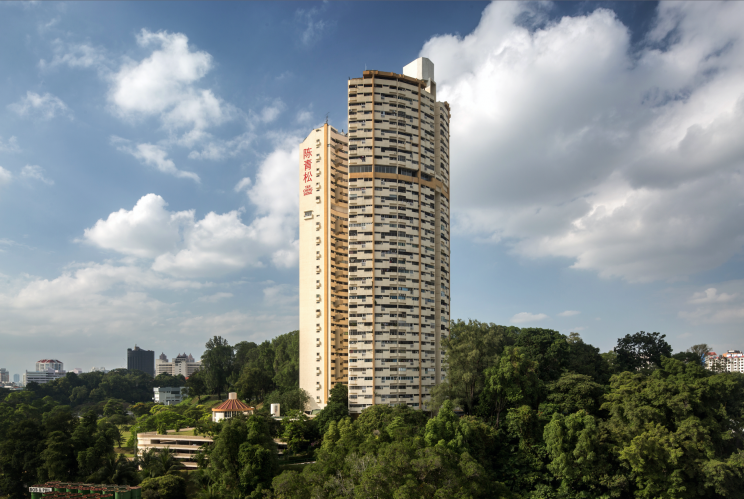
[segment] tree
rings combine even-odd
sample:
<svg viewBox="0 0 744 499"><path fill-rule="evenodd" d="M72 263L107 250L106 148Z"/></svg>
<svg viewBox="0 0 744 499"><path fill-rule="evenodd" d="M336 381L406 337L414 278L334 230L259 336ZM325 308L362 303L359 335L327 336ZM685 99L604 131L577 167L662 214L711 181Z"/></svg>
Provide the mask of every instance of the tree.
<svg viewBox="0 0 744 499"><path fill-rule="evenodd" d="M594 381L590 376L572 373L566 373L558 380L547 385L547 399L539 408L547 415L551 415L555 412L566 415L582 410L589 414L596 415L601 405L605 390L604 386Z"/></svg>
<svg viewBox="0 0 744 499"><path fill-rule="evenodd" d="M219 336L215 336L204 345L206 349L201 358L205 375L207 388L209 393L218 395L221 399L222 393L228 390L228 379L233 372L234 354L233 349L226 340Z"/></svg>
<svg viewBox="0 0 744 499"><path fill-rule="evenodd" d="M702 344L698 344L694 345L688 349L688 353L689 352L695 355L702 365L704 365L707 354L711 351L711 347L703 342Z"/></svg>
<svg viewBox="0 0 744 499"><path fill-rule="evenodd" d="M449 337L443 340L442 344L447 352L447 379L434 390L434 398L437 405L441 405L443 401L449 399L459 406L468 414L472 414L478 404L480 395L485 386L484 372L498 361L498 356L506 345L512 342L518 328L507 328L493 324L470 320L466 323L461 320L452 322Z"/></svg>
<svg viewBox="0 0 744 499"><path fill-rule="evenodd" d="M524 328L519 330L515 345L529 358L537 363L537 373L542 382L549 382L557 380L568 366L570 350L566 336L554 330L538 328Z"/></svg>
<svg viewBox="0 0 744 499"><path fill-rule="evenodd" d="M295 454L306 451L310 444L317 434L315 423L308 418L303 412L296 410L288 412L282 421L282 427L283 431L282 436L287 445L288 453Z"/></svg>
<svg viewBox="0 0 744 499"><path fill-rule="evenodd" d="M496 417L495 425L499 428L501 413L512 407L535 401L539 392L539 388L541 383L537 375L538 363L532 360L518 347L507 347L496 366L489 368L485 373L487 382L486 391Z"/></svg>
<svg viewBox="0 0 744 499"><path fill-rule="evenodd" d="M240 415L224 421L220 433L214 438L214 445L206 450L207 464L206 471L210 479L219 489L222 494L233 496L239 494L241 498L250 494L260 487L268 487L277 470L276 447L270 432L268 419L257 414L247 417Z"/></svg>
<svg viewBox="0 0 744 499"><path fill-rule="evenodd" d="M193 373L189 377L186 381L186 385L189 390L189 395L192 397L198 397L199 402L202 395L206 395L208 392L206 383L205 370L198 370Z"/></svg>
<svg viewBox="0 0 744 499"><path fill-rule="evenodd" d="M662 335L658 332L648 333L641 331L632 335L628 334L623 338L618 339L618 343L614 350L617 355L616 362L619 371L635 371L644 368L661 367L661 357L671 357L672 353L672 348L664 339L666 335Z"/></svg>
<svg viewBox="0 0 744 499"><path fill-rule="evenodd" d="M628 472L628 480L634 485L636 498L686 499L690 498L739 497L744 476L744 459L741 430L744 426L744 377L740 374L711 374L695 363L685 363L669 358L661 358L661 367L648 373L624 372L614 377L602 408L610 413L605 428L620 463Z"/></svg>
<svg viewBox="0 0 744 499"><path fill-rule="evenodd" d="M568 338L568 361L566 365L567 370L580 374L591 376L597 382L601 384L607 384L611 375L610 367L607 361L600 353L599 349L584 342L578 333L572 331Z"/></svg>
<svg viewBox="0 0 744 499"><path fill-rule="evenodd" d="M328 430L328 428L331 422L336 422L340 421L348 416L348 386L342 383L336 383L331 390L328 404L317 414L314 421L321 436Z"/></svg>
<svg viewBox="0 0 744 499"><path fill-rule="evenodd" d="M289 391L283 392L276 390L267 396L264 401L264 405L279 403L282 414L287 414L289 411L294 410L304 411L306 408L310 400L310 395L303 389L297 388Z"/></svg>
<svg viewBox="0 0 744 499"><path fill-rule="evenodd" d="M142 497L146 499L181 499L186 497L186 480L180 476L176 475L166 475L161 477L145 479L141 484L142 492Z"/></svg>

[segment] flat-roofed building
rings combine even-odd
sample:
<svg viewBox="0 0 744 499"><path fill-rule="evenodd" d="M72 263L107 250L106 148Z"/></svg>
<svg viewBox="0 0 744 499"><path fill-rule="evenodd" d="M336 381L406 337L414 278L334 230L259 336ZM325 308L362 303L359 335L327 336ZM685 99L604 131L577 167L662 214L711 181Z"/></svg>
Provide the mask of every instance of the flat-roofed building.
<svg viewBox="0 0 744 499"><path fill-rule="evenodd" d="M196 457L197 452L204 446L213 443L213 439L207 436L189 435L192 429L185 429L178 432L169 429L165 435L154 432L137 433L137 451L138 455L149 449L155 449L159 450L167 448L173 452L176 459L188 469L194 469L198 468Z"/></svg>
<svg viewBox="0 0 744 499"><path fill-rule="evenodd" d="M127 351L127 369L132 370L139 370L148 374L151 376L155 376L154 367L154 351L143 349L135 345L134 349L128 348Z"/></svg>
<svg viewBox="0 0 744 499"><path fill-rule="evenodd" d="M171 362L162 352L158 359L155 360L155 370L156 376L160 374L169 374L173 376L183 375L186 379L202 367L201 362L195 360L191 354L178 354Z"/></svg>
<svg viewBox="0 0 744 499"><path fill-rule="evenodd" d="M176 405L178 404L188 397L188 387L153 387L153 402L165 405Z"/></svg>

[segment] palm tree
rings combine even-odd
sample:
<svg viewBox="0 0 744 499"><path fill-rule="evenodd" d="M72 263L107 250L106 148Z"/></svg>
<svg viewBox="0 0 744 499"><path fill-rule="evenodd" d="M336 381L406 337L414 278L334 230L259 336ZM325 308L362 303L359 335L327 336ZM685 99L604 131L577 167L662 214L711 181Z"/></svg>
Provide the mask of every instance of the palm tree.
<svg viewBox="0 0 744 499"><path fill-rule="evenodd" d="M183 464L175 458L175 453L170 448L166 447L158 451L156 463L157 470L160 476L164 475L171 471L179 470L184 468Z"/></svg>

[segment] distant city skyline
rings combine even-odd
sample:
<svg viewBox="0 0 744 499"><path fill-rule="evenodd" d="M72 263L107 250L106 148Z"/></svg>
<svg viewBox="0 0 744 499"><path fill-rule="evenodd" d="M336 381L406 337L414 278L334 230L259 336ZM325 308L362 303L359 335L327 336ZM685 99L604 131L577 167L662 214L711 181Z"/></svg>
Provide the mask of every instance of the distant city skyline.
<svg viewBox="0 0 744 499"><path fill-rule="evenodd" d="M297 146L312 128L327 122L338 130L348 130L346 83L368 68L399 68L420 56L436 65L437 100L451 104L451 317L572 332L606 352L622 336L640 331L661 331L676 352L706 342L717 352L744 348L744 219L741 215L744 156L744 43L742 2L429 2L78 2L0 2L0 69L0 295L1 366L16 374L32 369L39 358L60 359L66 366L127 368L124 351L136 344L156 353L186 350L198 360L211 336L258 343L299 327ZM383 28L386 35L373 45L358 34Z"/></svg>

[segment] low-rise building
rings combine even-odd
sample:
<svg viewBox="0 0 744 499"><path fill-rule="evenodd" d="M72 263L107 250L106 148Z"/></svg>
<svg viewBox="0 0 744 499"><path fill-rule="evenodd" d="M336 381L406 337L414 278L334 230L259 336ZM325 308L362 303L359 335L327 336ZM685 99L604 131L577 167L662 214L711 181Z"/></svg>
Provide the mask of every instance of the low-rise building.
<svg viewBox="0 0 744 499"><path fill-rule="evenodd" d="M149 449L163 449L167 448L174 452L174 457L188 469L196 469L198 466L196 460L196 454L203 446L212 443L213 439L207 436L197 436L184 434L190 429L186 429L180 433L169 429L165 435L154 432L137 433L137 451L138 455Z"/></svg>
<svg viewBox="0 0 744 499"><path fill-rule="evenodd" d="M231 418L238 414L251 415L254 413L255 408L246 405L237 398L237 393L231 392L228 399L221 404L212 408L213 416L213 421L216 422Z"/></svg>
<svg viewBox="0 0 744 499"><path fill-rule="evenodd" d="M39 384L44 384L55 379L61 378L66 376L66 371L62 370L54 370L50 369L46 371L25 371L22 384L26 387L29 382L35 382Z"/></svg>
<svg viewBox="0 0 744 499"><path fill-rule="evenodd" d="M154 394L153 401L158 404L169 405L176 405L183 401L188 395L188 387L154 387L153 390Z"/></svg>
<svg viewBox="0 0 744 499"><path fill-rule="evenodd" d="M155 375L164 374L175 376L181 375L187 378L201 368L201 362L195 360L191 354L178 354L171 362L162 352L158 359L155 360Z"/></svg>

